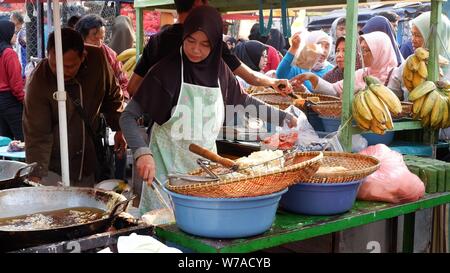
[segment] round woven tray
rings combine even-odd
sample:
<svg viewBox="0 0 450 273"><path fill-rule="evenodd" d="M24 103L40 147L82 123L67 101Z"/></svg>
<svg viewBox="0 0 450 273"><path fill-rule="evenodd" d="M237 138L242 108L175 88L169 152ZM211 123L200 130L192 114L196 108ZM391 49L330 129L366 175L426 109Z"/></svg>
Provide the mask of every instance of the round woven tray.
<svg viewBox="0 0 450 273"><path fill-rule="evenodd" d="M264 173L259 173L255 175L223 180L216 182L201 183L179 186L174 186L166 182L166 187L170 190L177 193L194 196L216 198L228 198L251 197L265 195L280 191L300 181L303 181L313 176L320 166L323 156L323 152L298 152L293 155L293 161L283 168L276 171L271 171ZM204 171L200 169L189 174L198 175Z"/></svg>
<svg viewBox="0 0 450 273"><path fill-rule="evenodd" d="M245 91L249 94L254 94L267 93L271 93L275 92L273 88L269 87L259 86L251 86L247 88L246 89Z"/></svg>
<svg viewBox="0 0 450 273"><path fill-rule="evenodd" d="M361 180L373 173L379 168L380 162L375 158L370 156L358 154L338 152L324 152L324 155L321 167L343 167L348 170L340 170L316 173L312 176L301 181L303 183L340 183Z"/></svg>
<svg viewBox="0 0 450 273"><path fill-rule="evenodd" d="M277 107L282 110L284 110L293 104L294 99L290 97L281 95L280 93L276 92L263 92L265 93L260 93L252 94L250 95L270 105Z"/></svg>
<svg viewBox="0 0 450 273"><path fill-rule="evenodd" d="M337 101L341 101L342 100L338 97L327 95L310 93L298 92L293 92L298 96L303 98L318 97L320 102L320 103L325 102Z"/></svg>
<svg viewBox="0 0 450 273"><path fill-rule="evenodd" d="M342 108L342 102L340 101L328 101L326 102L320 102L316 104L311 105L311 109L318 114L323 117L331 117L335 118L341 116Z"/></svg>

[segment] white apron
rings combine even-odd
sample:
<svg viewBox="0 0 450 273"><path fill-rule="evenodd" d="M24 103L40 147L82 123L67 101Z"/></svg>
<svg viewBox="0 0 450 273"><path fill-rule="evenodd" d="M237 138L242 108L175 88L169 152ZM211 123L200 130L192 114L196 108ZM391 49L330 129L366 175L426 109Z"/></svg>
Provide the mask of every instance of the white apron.
<svg viewBox="0 0 450 273"><path fill-rule="evenodd" d="M198 156L189 151L188 147L192 143L202 146L216 152L216 140L218 136L224 120L224 106L219 79L218 81L219 87L206 87L192 84L184 83L183 70L183 60L181 57L181 84L178 102L170 119L165 123L161 125L154 123L151 132L151 137L149 145L153 154L153 158L156 166L156 176L162 184L166 182L168 173L186 173L199 167L196 162ZM164 208L164 206L159 200L155 193L144 183L139 207L141 214L156 209ZM168 200L167 194L163 193L165 198Z"/></svg>

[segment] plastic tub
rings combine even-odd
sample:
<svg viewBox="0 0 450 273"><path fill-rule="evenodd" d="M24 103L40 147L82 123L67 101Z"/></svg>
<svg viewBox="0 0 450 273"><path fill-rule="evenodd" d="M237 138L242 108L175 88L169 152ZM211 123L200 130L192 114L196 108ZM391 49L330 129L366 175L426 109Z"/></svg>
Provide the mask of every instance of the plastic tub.
<svg viewBox="0 0 450 273"><path fill-rule="evenodd" d="M382 135L371 133L365 133L361 135L368 141L368 145L384 144L387 145L391 144L394 138L394 133L393 131L389 131Z"/></svg>
<svg viewBox="0 0 450 273"><path fill-rule="evenodd" d="M316 131L324 131L324 129L322 121L317 113L311 110L307 110L306 113L307 119L308 121L314 129Z"/></svg>
<svg viewBox="0 0 450 273"><path fill-rule="evenodd" d="M339 127L341 123L341 119L335 118L325 117L319 116L319 117L322 121L323 129L324 127L324 132L333 132L338 131Z"/></svg>
<svg viewBox="0 0 450 273"><path fill-rule="evenodd" d="M360 134L368 141L368 145L384 144L387 145L391 144L394 138L394 132L392 131L387 131L384 135L380 135L373 133L366 133ZM341 120L336 118L324 117L319 117L321 118L325 133L326 132L334 132L338 130L341 123Z"/></svg>
<svg viewBox="0 0 450 273"><path fill-rule="evenodd" d="M288 192L283 195L280 202L280 206L285 210L300 214L315 215L330 215L343 213L351 209L356 199L357 193L362 180L343 183L316 183L300 183L293 186L289 187Z"/></svg>
<svg viewBox="0 0 450 273"><path fill-rule="evenodd" d="M255 197L237 198L211 198L197 197L179 194L166 190L171 197L173 202L176 222L177 226L182 230L188 233L199 236L211 238L241 238L256 235L267 231L273 223L280 198L288 189L268 195Z"/></svg>

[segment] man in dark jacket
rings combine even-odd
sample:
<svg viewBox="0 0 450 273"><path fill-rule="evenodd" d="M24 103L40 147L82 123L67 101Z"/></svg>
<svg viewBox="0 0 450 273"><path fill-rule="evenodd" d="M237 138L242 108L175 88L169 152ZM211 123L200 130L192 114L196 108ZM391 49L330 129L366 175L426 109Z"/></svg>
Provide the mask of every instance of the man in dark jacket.
<svg viewBox="0 0 450 273"><path fill-rule="evenodd" d="M92 187L95 183L95 173L97 166L96 150L92 136L89 132L89 126L94 133L98 130L100 113L104 114L111 129L117 132L115 136L115 148L125 150L126 144L121 133L118 121L123 108L124 99L113 73L102 50L96 47L86 46L80 34L73 29L62 28L62 42L65 87L67 92L67 123L71 185ZM58 109L57 102L53 97L53 93L57 90L55 44L54 33L49 35L48 48L48 58L41 61L30 76L25 101L23 123L26 147L26 162L37 162L38 166L32 173L32 180L50 184L54 184L58 179L51 181L50 176L55 177L53 173L60 175L61 169L59 138ZM73 101L79 101L85 113L90 124L85 124Z"/></svg>

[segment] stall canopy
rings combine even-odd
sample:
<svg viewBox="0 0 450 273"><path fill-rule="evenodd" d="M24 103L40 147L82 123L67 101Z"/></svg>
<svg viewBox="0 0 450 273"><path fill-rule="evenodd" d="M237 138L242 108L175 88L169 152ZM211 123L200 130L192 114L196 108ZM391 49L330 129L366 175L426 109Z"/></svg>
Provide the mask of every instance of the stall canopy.
<svg viewBox="0 0 450 273"><path fill-rule="evenodd" d="M209 0L209 5L216 7L219 11L223 12L232 11L237 11L258 10L260 2L259 0L234 0L230 1L226 0ZM319 6L342 5L348 2L345 0L323 0L319 1L315 0L286 0L287 8L300 7L315 7ZM134 0L135 7L140 8L174 9L174 0ZM263 9L270 9L272 8L277 9L281 8L281 0L263 0ZM374 1L366 0L368 1L358 1L362 4L366 3L373 3ZM381 0L376 2L401 2L399 1Z"/></svg>

